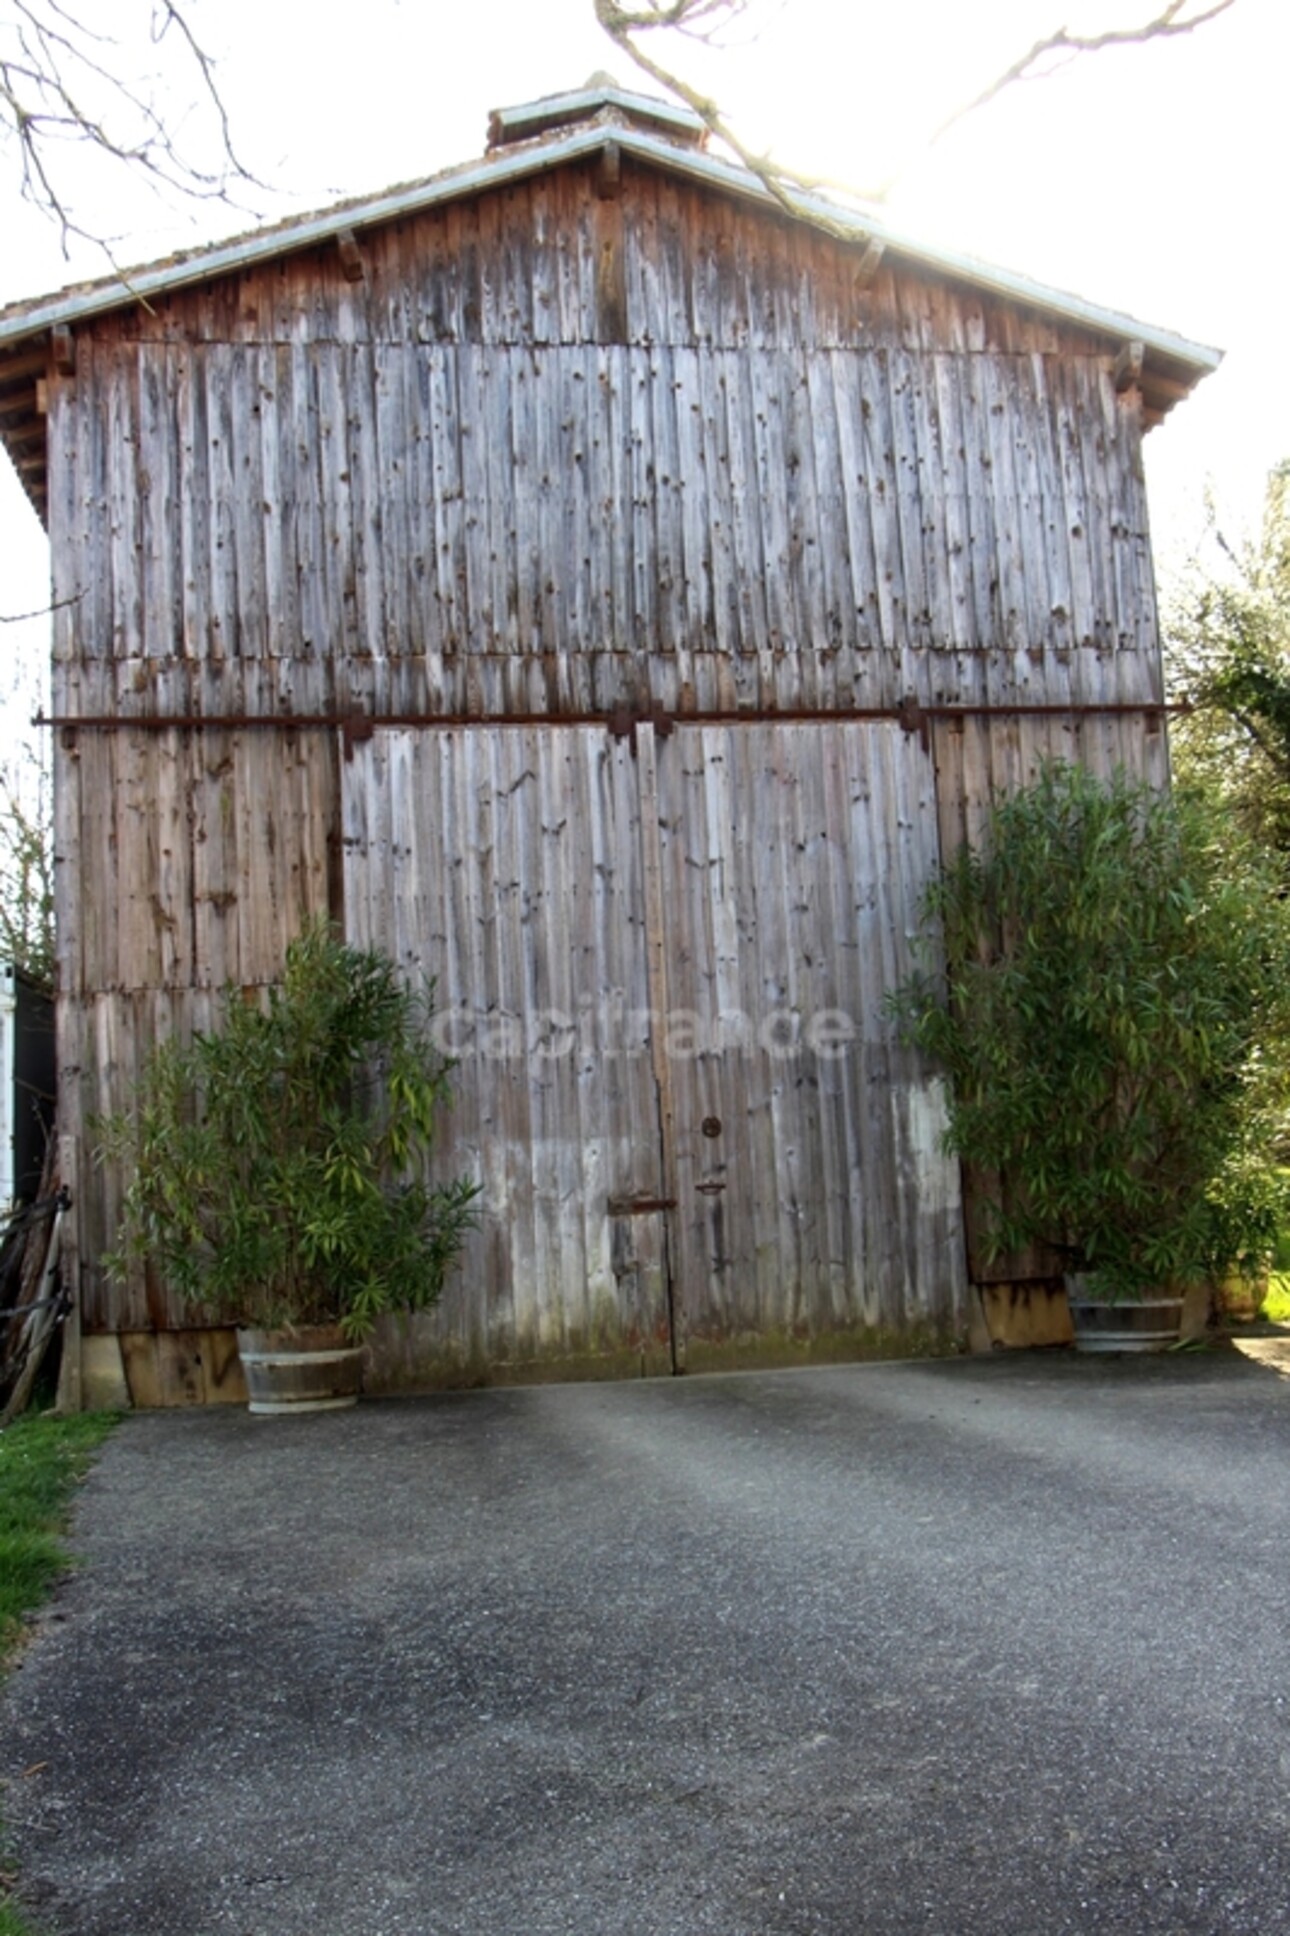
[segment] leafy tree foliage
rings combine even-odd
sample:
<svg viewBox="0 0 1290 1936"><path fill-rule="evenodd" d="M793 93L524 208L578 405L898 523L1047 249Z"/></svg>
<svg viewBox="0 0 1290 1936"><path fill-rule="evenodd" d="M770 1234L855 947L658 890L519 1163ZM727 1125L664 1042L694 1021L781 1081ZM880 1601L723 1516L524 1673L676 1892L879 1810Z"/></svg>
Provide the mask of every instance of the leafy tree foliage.
<svg viewBox="0 0 1290 1936"><path fill-rule="evenodd" d="M22 786L14 770L0 770L0 959L11 963L42 986L52 990L54 975L54 920L52 840L46 781L32 763L37 792Z"/></svg>
<svg viewBox="0 0 1290 1936"><path fill-rule="evenodd" d="M1194 712L1179 719L1172 733L1178 777L1200 786L1278 861L1285 885L1290 889L1290 459L1276 468L1270 477L1261 532L1255 541L1232 548L1213 525L1213 542L1220 560L1217 570L1196 569L1176 600L1167 625L1166 649L1171 688L1192 700Z"/></svg>

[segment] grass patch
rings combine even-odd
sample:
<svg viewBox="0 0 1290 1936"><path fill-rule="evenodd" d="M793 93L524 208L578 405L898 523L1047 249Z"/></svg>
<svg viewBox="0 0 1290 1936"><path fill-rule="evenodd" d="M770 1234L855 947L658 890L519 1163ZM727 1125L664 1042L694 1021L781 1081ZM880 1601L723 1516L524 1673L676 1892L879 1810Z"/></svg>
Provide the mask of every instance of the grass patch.
<svg viewBox="0 0 1290 1936"><path fill-rule="evenodd" d="M11 1900L0 1900L0 1936L37 1936L33 1927L21 1917Z"/></svg>
<svg viewBox="0 0 1290 1936"><path fill-rule="evenodd" d="M40 1604L55 1576L68 1562L61 1538L71 1492L116 1420L112 1414L81 1414L63 1419L46 1414L21 1417L0 1436L0 1669L6 1664L23 1632L27 1616Z"/></svg>
<svg viewBox="0 0 1290 1936"><path fill-rule="evenodd" d="M57 1574L70 1563L63 1541L70 1495L117 1418L110 1414L81 1414L66 1418L27 1414L13 1423L0 1437L0 1673L9 1664L26 1631L28 1616L41 1604ZM0 1875L0 1936L34 1936L31 1927L23 1918Z"/></svg>
<svg viewBox="0 0 1290 1936"><path fill-rule="evenodd" d="M1270 1277L1268 1293L1261 1308L1261 1315L1272 1322L1290 1323L1290 1272L1274 1272Z"/></svg>

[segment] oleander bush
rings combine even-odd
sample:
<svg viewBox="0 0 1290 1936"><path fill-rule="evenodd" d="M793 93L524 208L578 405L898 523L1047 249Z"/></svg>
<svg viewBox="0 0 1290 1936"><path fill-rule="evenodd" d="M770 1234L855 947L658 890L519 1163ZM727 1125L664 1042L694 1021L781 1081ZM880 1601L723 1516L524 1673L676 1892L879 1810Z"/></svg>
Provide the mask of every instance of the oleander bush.
<svg viewBox="0 0 1290 1936"><path fill-rule="evenodd" d="M450 1100L452 1063L435 1045L431 1029L433 989L411 991L386 956L344 944L322 923L314 923L287 950L282 979L261 1004L246 1002L239 989L226 990L219 1025L185 1043L167 1040L150 1057L133 1109L101 1125L102 1155L123 1165L127 1178L120 1242L108 1265L120 1275L137 1259L151 1263L167 1286L213 1320L266 1328L340 1321L349 1337L362 1338L383 1311L423 1309L436 1300L472 1219L477 1186L467 1179L435 1180L432 1165L438 1119Z"/></svg>
<svg viewBox="0 0 1290 1936"><path fill-rule="evenodd" d="M956 853L926 891L919 968L894 999L902 1035L938 1062L950 1082L948 1145L986 1177L986 1243L992 1256L1040 1242L1115 1296L1224 1275L1237 1259L1266 1259L1284 1216L1287 1190L1274 1158L1290 1105L1290 920L1277 882L1253 851L1202 800L1159 792L1120 776L1104 784L1080 767L1052 763L1034 783L994 805L983 840Z"/></svg>

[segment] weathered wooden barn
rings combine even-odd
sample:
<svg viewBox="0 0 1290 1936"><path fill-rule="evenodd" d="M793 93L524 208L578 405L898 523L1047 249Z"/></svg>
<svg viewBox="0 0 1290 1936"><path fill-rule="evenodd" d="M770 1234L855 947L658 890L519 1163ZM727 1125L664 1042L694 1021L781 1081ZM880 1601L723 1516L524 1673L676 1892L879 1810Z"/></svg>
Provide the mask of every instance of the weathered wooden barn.
<svg viewBox="0 0 1290 1936"><path fill-rule="evenodd" d="M928 1071L894 1043L882 1000L907 967L920 890L939 856L1046 751L1165 777L1168 755L1140 440L1218 359L1170 333L903 238L873 214L827 209L833 232L785 213L753 176L710 153L689 113L601 85L493 116L486 158L442 176L0 313L0 434L49 530L53 558L61 1149L75 1204L73 1368L144 1403L232 1393L231 1337L200 1332L151 1277L114 1290L99 1262L114 1225L119 1180L93 1166L93 1115L122 1102L153 1039L206 1022L217 990L270 982L301 919L319 910L438 982L446 1039L462 1060L446 1162L484 1184L482 1225L439 1311L379 1338L374 1378L385 1383L649 1370L955 1346L977 1309L959 1169L939 1149L944 1098Z"/></svg>

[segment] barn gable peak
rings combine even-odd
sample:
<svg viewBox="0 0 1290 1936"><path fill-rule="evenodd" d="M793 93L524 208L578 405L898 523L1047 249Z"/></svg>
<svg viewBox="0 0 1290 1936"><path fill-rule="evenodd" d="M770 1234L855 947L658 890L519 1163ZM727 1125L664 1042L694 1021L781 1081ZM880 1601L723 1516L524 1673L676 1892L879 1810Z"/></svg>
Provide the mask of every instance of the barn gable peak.
<svg viewBox="0 0 1290 1936"><path fill-rule="evenodd" d="M1115 360L1116 385L1141 389L1151 426L1221 360L1219 352L1127 315L902 232L883 211L804 191L794 193L790 211L760 176L734 158L710 150L703 119L686 106L631 91L599 72L580 88L491 112L487 153L479 159L215 243L177 253L159 262L0 308L0 442L42 518L47 504L45 412L48 380L74 369L76 333L96 319L248 272L310 249L331 248L346 280L362 279L362 238L369 231L463 203L569 167L596 166L594 194L611 199L623 165L667 175L773 216L825 229L838 248L853 254L860 288L881 263L937 278L1061 325L1095 333Z"/></svg>

